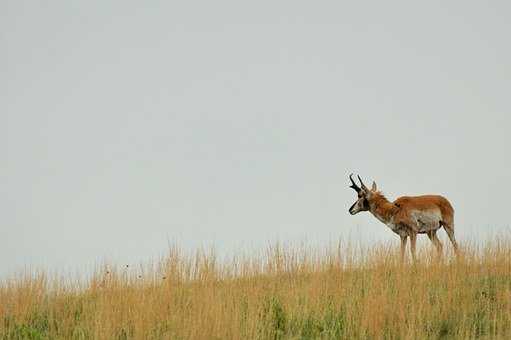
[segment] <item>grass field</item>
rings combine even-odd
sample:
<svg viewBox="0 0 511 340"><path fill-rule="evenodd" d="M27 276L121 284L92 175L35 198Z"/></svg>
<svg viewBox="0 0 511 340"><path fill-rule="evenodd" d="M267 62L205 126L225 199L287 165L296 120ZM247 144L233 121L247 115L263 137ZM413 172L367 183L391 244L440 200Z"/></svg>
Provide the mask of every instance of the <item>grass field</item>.
<svg viewBox="0 0 511 340"><path fill-rule="evenodd" d="M401 265L396 244L364 248L340 245L322 249L312 249L305 246L287 246L273 245L259 254L243 255L220 261L213 251L200 251L188 255L174 247L163 260L134 268L102 266L89 278L51 277L43 273L27 273L0 282L0 338L5 339L339 339L348 339L511 338L511 240L497 240L485 244L464 246L462 255L458 260L448 253L441 261L429 249L421 249L418 263Z"/></svg>

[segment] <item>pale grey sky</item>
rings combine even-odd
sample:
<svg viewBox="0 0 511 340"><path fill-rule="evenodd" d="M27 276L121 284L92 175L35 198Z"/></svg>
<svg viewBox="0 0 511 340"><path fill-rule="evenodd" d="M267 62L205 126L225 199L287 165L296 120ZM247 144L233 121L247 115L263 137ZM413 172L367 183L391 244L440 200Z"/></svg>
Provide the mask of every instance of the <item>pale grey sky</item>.
<svg viewBox="0 0 511 340"><path fill-rule="evenodd" d="M359 172L368 183L374 178L390 199L405 194L443 193L456 208L456 232L462 241L478 234L491 235L508 228L510 176L511 4L506 1L370 1L345 2L341 1L200 1L4 1L0 1L0 122L2 129L0 180L0 274L13 273L29 266L78 269L105 259L129 263L146 260L166 251L168 239L188 249L213 244L221 253L263 247L270 241L308 240L322 244L339 238L370 241L384 241L398 238L369 214L351 216L346 212L356 197L348 186L348 173Z"/></svg>

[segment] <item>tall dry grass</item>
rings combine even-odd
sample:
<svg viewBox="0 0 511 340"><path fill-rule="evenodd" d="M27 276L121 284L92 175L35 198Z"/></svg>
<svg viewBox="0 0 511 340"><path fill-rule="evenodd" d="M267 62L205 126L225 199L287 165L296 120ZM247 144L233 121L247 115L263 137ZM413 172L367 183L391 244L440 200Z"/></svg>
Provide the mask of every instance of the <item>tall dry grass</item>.
<svg viewBox="0 0 511 340"><path fill-rule="evenodd" d="M433 253L423 249L418 263L401 265L395 248L384 245L366 249L340 245L323 249L274 245L260 255L240 255L228 261L220 261L213 251L199 251L191 255L172 247L167 257L156 263L134 268L101 266L93 276L85 280L72 280L68 278L49 277L44 273L32 273L6 280L0 284L0 336L4 339L309 339L366 338L370 339L483 338L511 338L511 241L500 241L466 247L458 260L449 255L438 261Z"/></svg>

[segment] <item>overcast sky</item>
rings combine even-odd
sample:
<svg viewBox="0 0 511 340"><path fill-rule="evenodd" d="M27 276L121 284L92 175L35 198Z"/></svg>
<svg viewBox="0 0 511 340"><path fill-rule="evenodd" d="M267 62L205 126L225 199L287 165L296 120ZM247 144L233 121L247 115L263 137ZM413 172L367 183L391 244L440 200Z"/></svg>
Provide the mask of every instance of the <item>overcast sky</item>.
<svg viewBox="0 0 511 340"><path fill-rule="evenodd" d="M346 211L356 198L347 178L350 172L360 173L367 183L374 179L391 200L401 195L440 193L450 199L456 210L456 233L461 241L509 230L511 91L511 4L507 1L397 1L350 2L280 1L13 1L0 1L0 121L2 140L0 147L0 276L34 266L77 269L107 259L125 264L147 260L167 251L168 240L188 249L213 244L221 253L264 248L270 241L309 241L320 245L339 238L372 242L394 240L398 246L398 237L368 213L352 216Z"/></svg>

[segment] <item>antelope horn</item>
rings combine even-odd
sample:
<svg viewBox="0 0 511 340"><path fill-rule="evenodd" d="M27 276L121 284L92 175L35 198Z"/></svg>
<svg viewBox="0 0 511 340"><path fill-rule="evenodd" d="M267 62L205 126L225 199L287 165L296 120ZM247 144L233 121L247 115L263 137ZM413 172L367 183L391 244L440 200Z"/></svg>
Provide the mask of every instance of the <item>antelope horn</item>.
<svg viewBox="0 0 511 340"><path fill-rule="evenodd" d="M363 182L359 175L357 175L358 178L361 184L361 188L366 191L367 191L367 188Z"/></svg>
<svg viewBox="0 0 511 340"><path fill-rule="evenodd" d="M351 173L349 177L352 184L350 187L349 185L349 187L354 189L357 193L360 192L361 189L354 181L352 177L354 175L352 174Z"/></svg>

